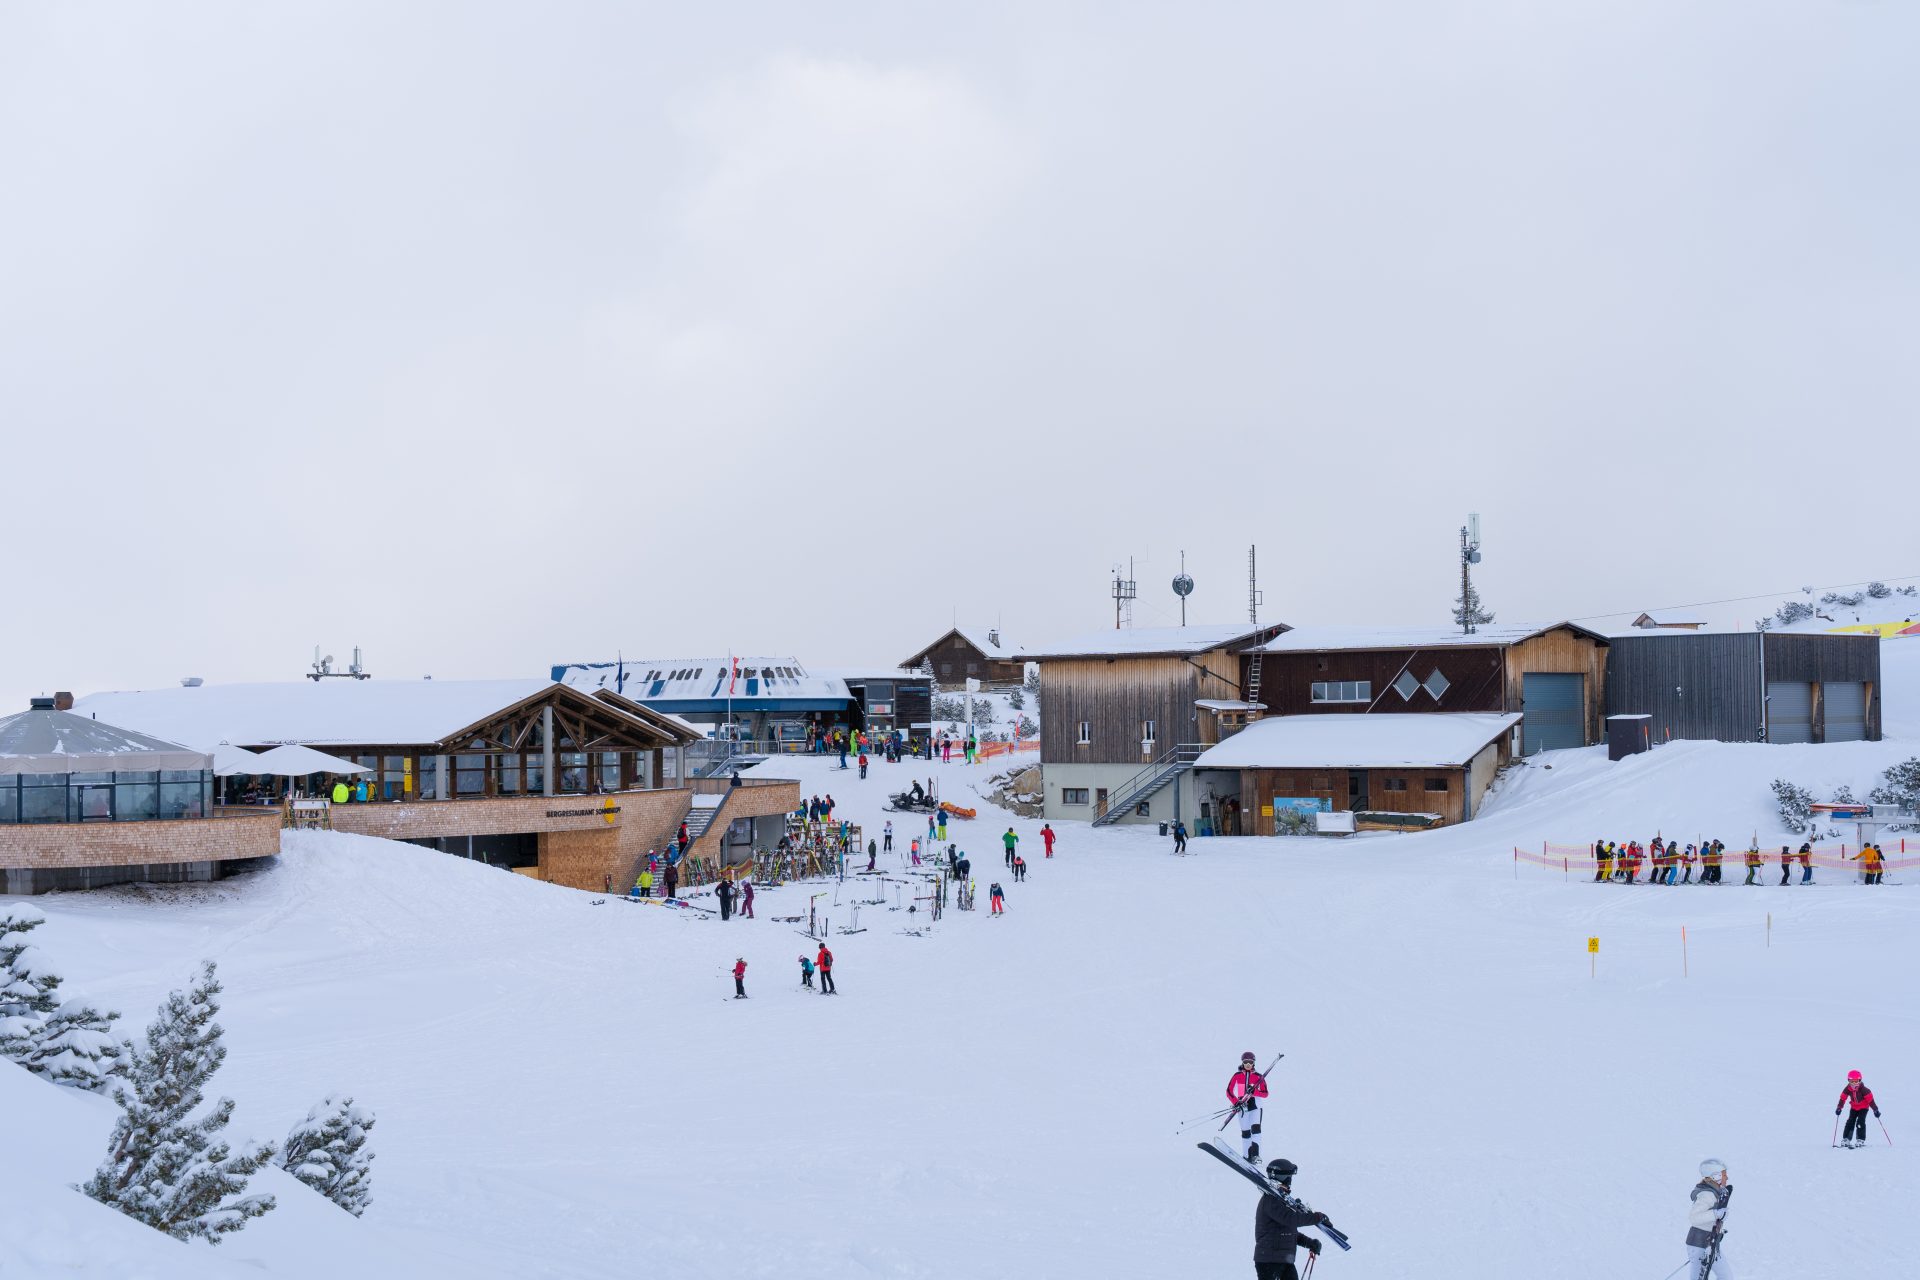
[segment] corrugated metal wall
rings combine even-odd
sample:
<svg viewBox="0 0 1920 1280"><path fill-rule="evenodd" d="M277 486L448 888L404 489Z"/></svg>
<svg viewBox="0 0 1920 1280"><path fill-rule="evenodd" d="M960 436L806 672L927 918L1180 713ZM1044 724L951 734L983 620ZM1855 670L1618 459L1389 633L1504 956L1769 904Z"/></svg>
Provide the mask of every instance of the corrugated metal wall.
<svg viewBox="0 0 1920 1280"><path fill-rule="evenodd" d="M1763 714L1761 695L1761 636L1757 633L1729 634L1689 634L1614 637L1608 652L1606 714L1647 714L1653 717L1651 732L1656 743L1670 738L1758 741Z"/></svg>

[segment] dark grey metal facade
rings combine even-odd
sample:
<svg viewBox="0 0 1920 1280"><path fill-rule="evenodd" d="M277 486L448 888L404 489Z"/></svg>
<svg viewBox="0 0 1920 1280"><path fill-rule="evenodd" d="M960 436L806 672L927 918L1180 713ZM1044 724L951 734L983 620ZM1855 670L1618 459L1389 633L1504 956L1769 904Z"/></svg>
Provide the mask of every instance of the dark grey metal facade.
<svg viewBox="0 0 1920 1280"><path fill-rule="evenodd" d="M1614 637L1608 652L1607 715L1650 714L1654 743L1675 739L1702 739L1739 742L1760 740L1763 722L1760 634L1683 634Z"/></svg>
<svg viewBox="0 0 1920 1280"><path fill-rule="evenodd" d="M1522 731L1523 753L1529 756L1543 750L1578 748L1584 744L1584 677L1576 673L1525 672L1523 676L1523 716Z"/></svg>
<svg viewBox="0 0 1920 1280"><path fill-rule="evenodd" d="M1860 736L1854 703L1864 701L1864 736L1875 741L1881 737L1880 641L1877 637L1827 634L1676 633L1660 635L1614 637L1608 651L1606 703L1607 715L1649 714L1654 743L1680 738L1731 741L1766 741L1768 713L1763 691L1767 685L1812 685L1811 742L1837 741ZM1834 717L1835 735L1826 733L1827 708L1823 690L1826 685L1860 684L1863 691L1838 690L1840 705ZM1782 723L1789 736L1801 736Z"/></svg>

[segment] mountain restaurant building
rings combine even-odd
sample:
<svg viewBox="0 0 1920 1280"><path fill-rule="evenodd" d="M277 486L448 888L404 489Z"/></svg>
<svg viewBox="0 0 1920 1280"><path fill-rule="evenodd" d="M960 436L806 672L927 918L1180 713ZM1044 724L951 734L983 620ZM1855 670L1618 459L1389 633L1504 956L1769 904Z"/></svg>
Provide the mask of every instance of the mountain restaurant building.
<svg viewBox="0 0 1920 1280"><path fill-rule="evenodd" d="M76 703L78 713L131 724L209 750L218 743L258 750L286 744L307 746L367 767L368 802L331 806L332 828L420 844L575 887L599 890L627 883L648 850L662 848L691 810L694 787L684 782L679 756L700 735L691 725L612 694L595 696L550 680L337 680L223 685L93 694ZM781 816L798 806L797 783L735 787L723 800L721 832L736 830L732 820ZM317 777L310 790L325 794Z"/></svg>

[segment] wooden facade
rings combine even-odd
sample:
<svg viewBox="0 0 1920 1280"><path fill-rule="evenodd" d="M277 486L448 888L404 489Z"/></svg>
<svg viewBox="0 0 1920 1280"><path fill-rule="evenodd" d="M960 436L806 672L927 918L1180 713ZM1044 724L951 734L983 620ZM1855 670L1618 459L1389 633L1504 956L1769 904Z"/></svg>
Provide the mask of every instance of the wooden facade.
<svg viewBox="0 0 1920 1280"><path fill-rule="evenodd" d="M1529 673L1580 674L1583 678L1583 737L1587 745L1602 740L1606 710L1607 642L1593 633L1562 625L1510 644L1468 645L1464 644L1264 653L1260 697L1270 715L1328 714L1377 712L1520 712L1524 710L1524 676ZM1315 683L1364 682L1370 686L1370 699L1364 702L1315 702L1311 694ZM1393 686L1404 671L1423 684L1405 699ZM1445 691L1436 699L1424 686L1436 672L1444 679Z"/></svg>
<svg viewBox="0 0 1920 1280"><path fill-rule="evenodd" d="M1443 826L1471 819L1481 796L1499 768L1511 762L1511 736L1505 733L1483 747L1467 765L1418 767L1277 769L1253 768L1238 770L1240 784L1239 805L1224 834L1272 835L1276 833L1275 800L1314 799L1326 801L1333 812L1366 811L1383 814L1437 814Z"/></svg>
<svg viewBox="0 0 1920 1280"><path fill-rule="evenodd" d="M1213 716L1202 716L1194 703L1200 698L1231 699L1240 698L1240 657L1221 648L1192 655L1162 655L1047 659L1043 667L1040 690L1041 719L1046 728L1041 741L1042 763L1146 764L1175 745L1211 742ZM1143 735L1149 723L1154 734L1150 740Z"/></svg>
<svg viewBox="0 0 1920 1280"><path fill-rule="evenodd" d="M966 678L976 678L984 685L1012 685L1024 682L1026 663L1024 659L991 656L957 629L951 629L938 641L912 656L901 666L910 670L929 669L934 679L945 689L963 688Z"/></svg>

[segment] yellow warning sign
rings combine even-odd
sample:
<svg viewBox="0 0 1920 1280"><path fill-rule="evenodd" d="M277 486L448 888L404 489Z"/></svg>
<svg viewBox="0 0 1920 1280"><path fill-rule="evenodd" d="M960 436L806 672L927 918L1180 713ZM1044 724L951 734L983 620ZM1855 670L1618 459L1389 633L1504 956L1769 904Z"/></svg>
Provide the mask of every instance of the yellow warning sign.
<svg viewBox="0 0 1920 1280"><path fill-rule="evenodd" d="M1599 947L1599 939L1591 935L1587 940L1587 949L1590 954L1597 954Z"/></svg>

